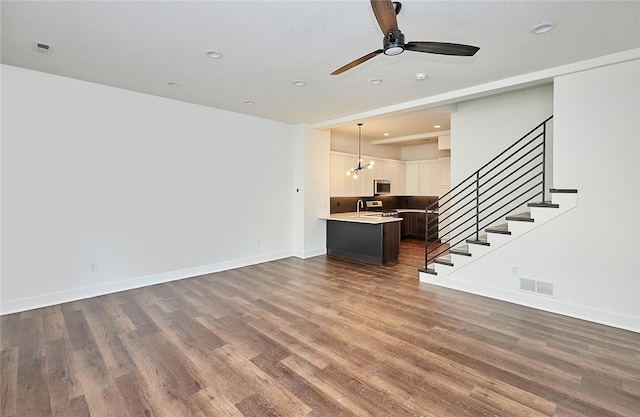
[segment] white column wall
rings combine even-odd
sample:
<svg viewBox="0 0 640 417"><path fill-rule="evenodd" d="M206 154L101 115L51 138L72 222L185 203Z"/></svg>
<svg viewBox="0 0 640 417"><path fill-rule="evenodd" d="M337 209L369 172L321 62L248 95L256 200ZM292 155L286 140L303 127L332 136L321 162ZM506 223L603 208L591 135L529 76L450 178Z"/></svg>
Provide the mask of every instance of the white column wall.
<svg viewBox="0 0 640 417"><path fill-rule="evenodd" d="M557 275L561 276L572 303L589 306L595 310L620 315L619 321L631 323L627 327L640 331L640 86L640 59L560 77L555 80L555 105L556 112L554 161L556 186L578 188L579 206L566 222L567 229L562 239L569 249L567 258L556 263Z"/></svg>
<svg viewBox="0 0 640 417"><path fill-rule="evenodd" d="M295 225L295 255L302 258L306 258L326 253L326 221L318 218L327 216L329 212L330 178L330 131L313 129L309 125L301 124L296 127L295 157L296 175L296 181L295 190L296 194Z"/></svg>
<svg viewBox="0 0 640 417"><path fill-rule="evenodd" d="M294 230L294 129L291 125L9 66L2 66L2 243L1 312L6 313L289 256L293 254ZM98 263L98 270L91 273L89 264Z"/></svg>

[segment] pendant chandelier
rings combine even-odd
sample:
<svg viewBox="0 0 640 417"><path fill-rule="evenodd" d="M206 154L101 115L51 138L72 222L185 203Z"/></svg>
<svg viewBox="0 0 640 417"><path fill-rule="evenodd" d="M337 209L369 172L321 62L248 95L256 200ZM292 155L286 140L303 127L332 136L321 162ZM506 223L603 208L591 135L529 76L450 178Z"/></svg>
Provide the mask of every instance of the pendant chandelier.
<svg viewBox="0 0 640 417"><path fill-rule="evenodd" d="M358 165L356 168L352 168L346 172L347 177L352 175L354 180L358 178L358 171L365 169L372 169L375 161L370 161L369 164L362 166L361 147L361 129L362 123L358 123Z"/></svg>

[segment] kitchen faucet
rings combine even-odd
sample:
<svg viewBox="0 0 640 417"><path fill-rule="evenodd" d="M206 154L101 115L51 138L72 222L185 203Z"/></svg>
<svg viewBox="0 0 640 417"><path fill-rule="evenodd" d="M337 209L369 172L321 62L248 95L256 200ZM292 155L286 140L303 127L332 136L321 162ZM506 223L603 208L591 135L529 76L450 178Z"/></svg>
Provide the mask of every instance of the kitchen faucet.
<svg viewBox="0 0 640 417"><path fill-rule="evenodd" d="M360 208L363 208L364 206L363 202L360 198L358 201L357 199L356 207L357 217L359 217Z"/></svg>

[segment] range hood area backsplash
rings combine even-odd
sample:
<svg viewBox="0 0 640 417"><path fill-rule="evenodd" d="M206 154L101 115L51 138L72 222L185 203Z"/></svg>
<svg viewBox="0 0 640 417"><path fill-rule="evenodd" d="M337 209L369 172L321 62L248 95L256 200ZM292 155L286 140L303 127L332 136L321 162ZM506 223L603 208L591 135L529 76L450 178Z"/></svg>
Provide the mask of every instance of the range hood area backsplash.
<svg viewBox="0 0 640 417"><path fill-rule="evenodd" d="M400 209L415 209L424 210L439 198L436 196L377 196L373 197L369 196L367 197L330 197L330 214L356 211L356 204L359 199L363 200L364 202L374 200L383 201L383 210Z"/></svg>

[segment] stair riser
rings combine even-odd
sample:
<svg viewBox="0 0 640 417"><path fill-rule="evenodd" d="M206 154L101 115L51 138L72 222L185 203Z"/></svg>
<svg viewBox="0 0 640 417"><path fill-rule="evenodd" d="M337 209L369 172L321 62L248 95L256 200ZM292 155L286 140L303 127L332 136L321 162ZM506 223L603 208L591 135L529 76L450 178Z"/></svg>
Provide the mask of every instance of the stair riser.
<svg viewBox="0 0 640 417"><path fill-rule="evenodd" d="M578 195L574 194L552 193L551 196L551 201L555 204L559 204L561 208L557 209L552 210L561 210L560 212L566 211L576 206L578 201Z"/></svg>
<svg viewBox="0 0 640 417"><path fill-rule="evenodd" d="M514 238L513 234L511 235L499 234L491 233L487 233L487 239L491 246L493 248L501 246L510 241Z"/></svg>
<svg viewBox="0 0 640 417"><path fill-rule="evenodd" d="M539 208L534 207L530 208L531 214L531 218L533 218L535 223L538 225L542 224L550 220L560 214L561 212L559 208Z"/></svg>
<svg viewBox="0 0 640 417"><path fill-rule="evenodd" d="M422 272L420 272L419 275L419 281L423 283L431 283L435 282L438 278L438 276L436 275L429 274Z"/></svg>
<svg viewBox="0 0 640 417"><path fill-rule="evenodd" d="M558 208L545 208L531 207L531 218L535 219L535 223L541 224L546 222L570 210L576 206L576 201L574 200L572 205L569 201L564 203Z"/></svg>
<svg viewBox="0 0 640 417"><path fill-rule="evenodd" d="M459 255L451 254L451 258L453 265L454 263L454 268L459 268L469 263L473 262L473 256L469 257L470 256L463 256ZM446 271L451 270L451 268L448 269L444 268L441 270ZM476 253L476 257L478 256Z"/></svg>
<svg viewBox="0 0 640 417"><path fill-rule="evenodd" d="M476 258L480 256L483 256L488 253L492 251L492 250L491 246L480 245L474 244L469 244L469 251L471 254L471 259Z"/></svg>
<svg viewBox="0 0 640 417"><path fill-rule="evenodd" d="M538 225L538 221L530 222L508 221L508 228L512 233L512 237L518 237L530 231Z"/></svg>

